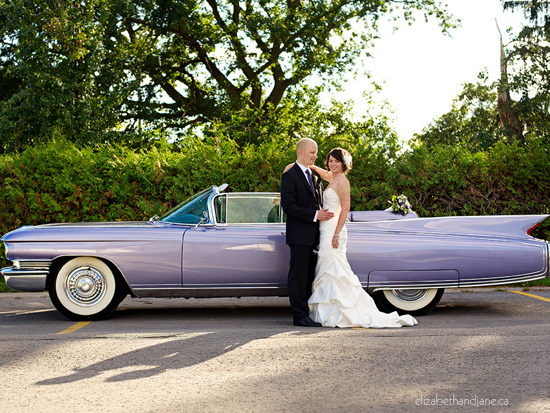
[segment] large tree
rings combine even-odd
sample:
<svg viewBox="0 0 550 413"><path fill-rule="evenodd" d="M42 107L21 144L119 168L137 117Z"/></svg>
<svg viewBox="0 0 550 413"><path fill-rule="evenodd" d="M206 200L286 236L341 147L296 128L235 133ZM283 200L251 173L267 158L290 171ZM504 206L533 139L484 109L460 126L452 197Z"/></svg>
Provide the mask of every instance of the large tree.
<svg viewBox="0 0 550 413"><path fill-rule="evenodd" d="M503 3L504 9L510 9L523 14L527 21L507 46L507 65L510 70L508 82L510 90L518 97L517 108L521 122L525 125L525 136L529 139L542 138L546 139L550 138L550 1L533 0L515 1L504 0Z"/></svg>
<svg viewBox="0 0 550 413"><path fill-rule="evenodd" d="M68 134L72 140L82 145L95 140L103 141L118 122L118 112L132 87L127 80L128 76L120 55L114 55L109 45L110 5L107 0L90 0L79 2L65 0L43 1L12 0L5 2L0 0L0 84L9 86L0 88L0 151L19 150L25 145L32 145L46 136L50 137L59 134Z"/></svg>
<svg viewBox="0 0 550 413"><path fill-rule="evenodd" d="M21 145L56 125L84 139L95 133L103 139L109 138L99 131L118 129L132 132L140 129L161 127L181 130L191 125L207 123L215 119L230 120L234 113L244 111L250 114L248 122L254 123L276 110L285 98L300 95L289 91L308 87L306 80L314 77L325 82L338 81L338 75L352 68L356 57L370 46L377 33L376 23L381 16L401 17L412 23L416 14L435 16L444 31L454 24L440 1L428 0L391 1L366 0L89 0L82 2L71 0L0 0L0 81L14 85L12 90L0 91L0 138L17 136Z"/></svg>
<svg viewBox="0 0 550 413"><path fill-rule="evenodd" d="M314 74L328 81L338 79L336 75L349 69L360 52L369 47L372 40L377 34L376 21L384 13L398 13L391 6L396 3L407 19L412 19L411 11L416 9L428 14L436 14L445 30L451 23L438 2L422 0L399 2L373 0L257 1L213 0L200 1L144 0L118 10L124 24L120 33L119 44L127 43L135 47L133 66L143 75L145 92L128 104L130 118L138 112L150 119L163 119L173 126L185 126L192 123L230 117L233 111L253 110L258 117L276 108L291 88L304 85L303 81Z"/></svg>
<svg viewBox="0 0 550 413"><path fill-rule="evenodd" d="M454 101L451 110L426 127L417 137L419 141L429 146L440 144L447 145L461 144L473 150L484 149L499 141L525 143L532 140L549 140L550 133L550 1L531 0L503 1L503 8L523 14L526 19L519 33L514 34L510 31L512 38L505 47L500 43L501 58L500 63L501 72L500 80L489 84L486 72L482 72L477 83L464 83L464 89Z"/></svg>

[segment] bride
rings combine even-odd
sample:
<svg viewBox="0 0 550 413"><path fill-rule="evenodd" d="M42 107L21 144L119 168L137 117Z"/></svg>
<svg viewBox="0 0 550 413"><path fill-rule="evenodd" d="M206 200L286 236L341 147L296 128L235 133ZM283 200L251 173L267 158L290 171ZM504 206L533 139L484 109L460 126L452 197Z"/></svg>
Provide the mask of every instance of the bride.
<svg viewBox="0 0 550 413"><path fill-rule="evenodd" d="M320 222L320 239L313 291L308 303L312 319L326 327L353 327L376 328L411 326L418 323L411 315L399 316L396 311L390 314L379 312L372 298L364 291L358 278L353 272L346 257L347 230L345 224L350 207L350 185L346 175L352 169L352 157L345 149L335 148L328 154L326 162L327 170L315 166L311 166L322 178L330 183L324 192L323 199L323 208L327 208L334 213L334 218Z"/></svg>

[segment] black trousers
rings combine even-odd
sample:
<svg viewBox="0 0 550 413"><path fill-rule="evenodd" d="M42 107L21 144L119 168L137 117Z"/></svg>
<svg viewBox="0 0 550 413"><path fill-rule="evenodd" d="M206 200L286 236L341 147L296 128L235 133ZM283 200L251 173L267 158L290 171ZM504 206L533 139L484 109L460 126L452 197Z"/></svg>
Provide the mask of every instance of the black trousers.
<svg viewBox="0 0 550 413"><path fill-rule="evenodd" d="M292 244L289 245L291 251L290 258L290 267L288 275L288 292L294 320L298 320L309 315L309 310L307 302L312 293L312 286L315 275L315 269L317 261L317 255L313 251L315 246Z"/></svg>

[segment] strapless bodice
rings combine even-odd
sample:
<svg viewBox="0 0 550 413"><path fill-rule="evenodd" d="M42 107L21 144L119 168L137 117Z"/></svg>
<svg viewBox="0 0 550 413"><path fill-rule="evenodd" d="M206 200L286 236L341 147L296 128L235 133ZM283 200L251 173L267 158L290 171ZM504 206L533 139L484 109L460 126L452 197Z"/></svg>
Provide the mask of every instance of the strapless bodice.
<svg viewBox="0 0 550 413"><path fill-rule="evenodd" d="M334 214L334 217L326 221L321 221L320 226L321 236L321 240L320 244L325 245L332 248L331 243L332 237L336 228L341 210L340 199L336 191L332 188L327 188L323 194L323 209L327 209ZM344 226L340 235L342 237L340 245L345 246L345 238L347 238L347 232L345 226Z"/></svg>
<svg viewBox="0 0 550 413"><path fill-rule="evenodd" d="M339 196L333 188L327 188L323 194L323 208L328 209L336 215L338 214L341 209L340 200Z"/></svg>

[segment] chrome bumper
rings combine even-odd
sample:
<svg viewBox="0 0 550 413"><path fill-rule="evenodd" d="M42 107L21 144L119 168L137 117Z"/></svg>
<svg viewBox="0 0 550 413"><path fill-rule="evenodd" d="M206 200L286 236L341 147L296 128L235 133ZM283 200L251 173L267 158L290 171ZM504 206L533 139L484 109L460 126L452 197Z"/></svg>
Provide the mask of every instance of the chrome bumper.
<svg viewBox="0 0 550 413"><path fill-rule="evenodd" d="M0 273L4 276L7 286L12 289L25 292L40 292L45 290L47 277L50 271L51 261L14 261L12 267L5 267L0 270Z"/></svg>

